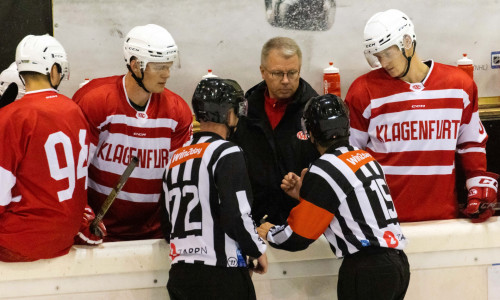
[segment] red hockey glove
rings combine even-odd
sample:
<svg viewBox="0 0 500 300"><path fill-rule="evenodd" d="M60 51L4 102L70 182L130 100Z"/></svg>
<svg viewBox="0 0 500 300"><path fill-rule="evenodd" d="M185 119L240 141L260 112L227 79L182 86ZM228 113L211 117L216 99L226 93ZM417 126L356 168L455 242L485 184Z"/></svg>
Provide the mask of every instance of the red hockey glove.
<svg viewBox="0 0 500 300"><path fill-rule="evenodd" d="M477 223L485 221L495 213L493 207L497 201L497 192L498 184L497 180L500 175L489 172L482 172L479 176L471 177L466 181L466 185L468 192L467 206L463 211L465 215L469 217L473 223Z"/></svg>
<svg viewBox="0 0 500 300"><path fill-rule="evenodd" d="M106 229L102 221L98 223L98 229L102 232L102 236L100 237L91 233L90 229L90 225L95 218L95 215L92 209L87 205L84 212L82 221L79 232L74 238L75 244L80 245L97 245L102 243L103 241L102 237L106 235Z"/></svg>

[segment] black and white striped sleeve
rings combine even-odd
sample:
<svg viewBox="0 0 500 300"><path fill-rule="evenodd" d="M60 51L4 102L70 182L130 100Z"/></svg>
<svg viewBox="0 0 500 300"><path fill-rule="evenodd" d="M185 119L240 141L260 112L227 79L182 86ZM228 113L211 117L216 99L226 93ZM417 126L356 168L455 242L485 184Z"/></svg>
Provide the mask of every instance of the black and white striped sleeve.
<svg viewBox="0 0 500 300"><path fill-rule="evenodd" d="M266 245L262 239L257 234L255 225L251 217L251 207L253 199L250 183L243 154L240 148L231 143L233 145L223 150L214 167L214 178L220 198L220 219L222 227L225 233L239 244L243 252L247 255L257 258L266 251Z"/></svg>

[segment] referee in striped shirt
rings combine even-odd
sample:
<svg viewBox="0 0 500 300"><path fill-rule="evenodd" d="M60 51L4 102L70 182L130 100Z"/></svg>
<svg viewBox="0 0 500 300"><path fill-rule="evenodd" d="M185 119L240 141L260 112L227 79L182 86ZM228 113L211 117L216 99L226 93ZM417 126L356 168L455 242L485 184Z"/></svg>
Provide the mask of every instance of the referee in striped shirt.
<svg viewBox="0 0 500 300"><path fill-rule="evenodd" d="M292 172L285 176L281 187L291 196L301 202L291 212L285 225L262 224L258 229L259 235L267 240L274 247L291 251L303 250L310 244L324 234L336 256L344 258L339 271L337 294L339 299L385 299L403 299L409 283L410 274L408 260L403 250L407 243L400 226L381 166L374 159L370 154L349 145L348 141L349 131L348 109L339 97L329 94L310 99L305 108L302 121L304 129L322 156L307 169L304 169L300 177Z"/></svg>
<svg viewBox="0 0 500 300"><path fill-rule="evenodd" d="M236 124L239 115L246 113L246 101L241 88L235 80L210 78L201 81L196 88L192 101L192 105L196 118L200 123L200 132L195 133L192 139L174 153L167 166L164 181L166 217L162 219L165 236L170 245L171 266L167 288L171 299L255 299L256 295L250 275L251 270L263 274L267 269L266 244L257 234L255 225L250 215L252 200L251 188L242 150L235 144L226 140ZM257 265L249 270L246 260L247 256L257 259Z"/></svg>

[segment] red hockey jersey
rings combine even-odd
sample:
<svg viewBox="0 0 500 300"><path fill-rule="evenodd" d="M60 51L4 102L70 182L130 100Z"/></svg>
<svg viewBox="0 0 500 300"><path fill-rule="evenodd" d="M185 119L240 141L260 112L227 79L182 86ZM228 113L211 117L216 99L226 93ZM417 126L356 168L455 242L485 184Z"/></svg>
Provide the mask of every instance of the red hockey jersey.
<svg viewBox="0 0 500 300"><path fill-rule="evenodd" d="M113 204L105 216L103 221L107 229L107 241L161 238L159 204L160 195L162 191L162 176L171 153L191 138L192 128L192 114L188 105L180 96L166 89L161 93L153 93L144 112L135 110L128 100L124 86L124 75L92 80L75 93L73 99L82 109L88 120L92 133L89 172L89 204L97 214L110 191L115 186L133 155L139 158L139 162Z"/></svg>
<svg viewBox="0 0 500 300"><path fill-rule="evenodd" d="M425 79L420 83L408 83L391 77L382 69L372 71L356 79L351 86L346 97L346 102L350 109L351 131L350 141L354 146L368 150L383 167L400 221L415 221L456 218L458 213L455 184L455 153L458 153L467 177L471 177L471 171L486 171L486 156L485 147L487 135L479 118L477 88L474 82L462 71L455 67L428 61L430 69Z"/></svg>
<svg viewBox="0 0 500 300"><path fill-rule="evenodd" d="M87 199L87 163L89 144L89 128L84 116L79 107L70 99L52 89L26 93L24 97L0 110L0 246L32 259L50 258L66 254L73 244L73 240L79 229Z"/></svg>

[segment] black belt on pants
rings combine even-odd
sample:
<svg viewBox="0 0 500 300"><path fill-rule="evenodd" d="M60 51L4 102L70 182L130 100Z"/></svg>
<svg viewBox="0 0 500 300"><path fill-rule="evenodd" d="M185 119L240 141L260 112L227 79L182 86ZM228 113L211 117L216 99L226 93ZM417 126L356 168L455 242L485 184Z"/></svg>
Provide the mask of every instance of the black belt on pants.
<svg viewBox="0 0 500 300"><path fill-rule="evenodd" d="M381 247L377 247L369 246L371 247L366 247L362 248L357 252L351 255L353 255L362 254L360 255L367 254L375 254L392 253L399 254L403 251L401 250L400 250L392 248Z"/></svg>

